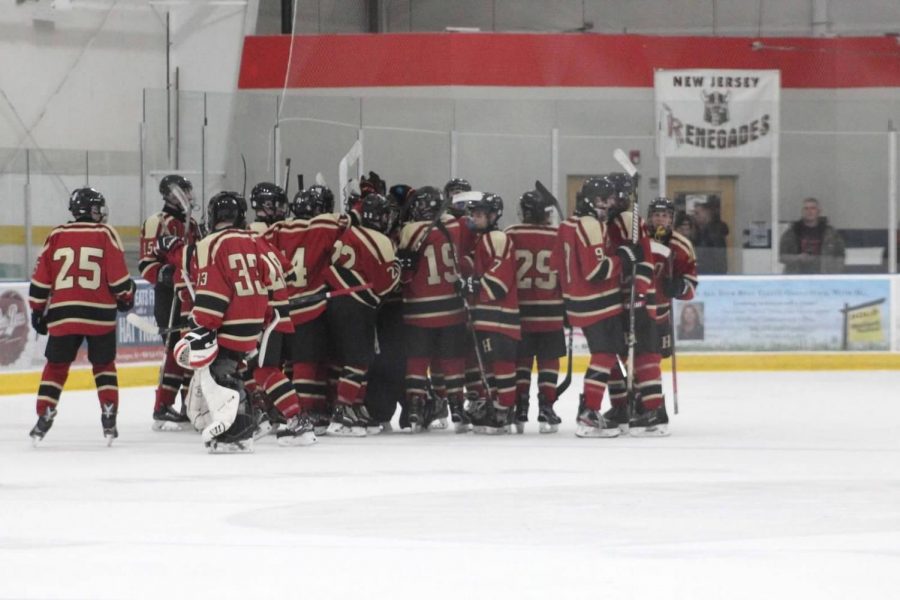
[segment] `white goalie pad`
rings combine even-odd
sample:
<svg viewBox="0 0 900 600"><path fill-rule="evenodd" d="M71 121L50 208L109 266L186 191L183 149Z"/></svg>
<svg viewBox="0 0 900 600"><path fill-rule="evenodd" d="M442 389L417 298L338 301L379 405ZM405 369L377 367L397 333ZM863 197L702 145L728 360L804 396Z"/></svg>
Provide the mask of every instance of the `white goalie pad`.
<svg viewBox="0 0 900 600"><path fill-rule="evenodd" d="M216 383L211 374L209 367L203 367L195 371L189 388L187 414L195 428L203 432L203 438L205 442L227 430L235 420L238 411L240 396L238 391L227 388Z"/></svg>

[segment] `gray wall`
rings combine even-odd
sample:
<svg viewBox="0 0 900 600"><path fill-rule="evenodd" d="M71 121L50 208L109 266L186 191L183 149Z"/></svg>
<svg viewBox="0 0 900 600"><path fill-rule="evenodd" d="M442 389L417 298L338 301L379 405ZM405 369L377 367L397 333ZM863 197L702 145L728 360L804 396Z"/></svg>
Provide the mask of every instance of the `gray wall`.
<svg viewBox="0 0 900 600"><path fill-rule="evenodd" d="M374 2L379 19L379 30L384 32L439 31L449 27L475 27L485 31L572 31L591 23L589 30L600 33L622 33L773 36L842 35L876 35L900 31L900 2L892 0L298 0L295 29L300 33L357 32L368 31L367 7ZM261 0L258 34L280 33L280 0Z"/></svg>

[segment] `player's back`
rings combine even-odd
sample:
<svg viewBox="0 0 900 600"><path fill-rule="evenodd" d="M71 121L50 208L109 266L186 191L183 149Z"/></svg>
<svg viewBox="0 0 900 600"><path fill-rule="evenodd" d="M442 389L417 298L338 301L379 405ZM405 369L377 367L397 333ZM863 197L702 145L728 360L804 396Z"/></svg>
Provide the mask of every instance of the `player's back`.
<svg viewBox="0 0 900 600"><path fill-rule="evenodd" d="M517 285L521 324L524 331L548 331L563 328L563 301L557 273L551 266L552 253L559 230L551 225L520 224L507 227L506 232L515 247Z"/></svg>
<svg viewBox="0 0 900 600"><path fill-rule="evenodd" d="M409 222L403 227L400 237L400 248L415 249L418 245L419 261L416 270L405 272L403 281L404 321L409 324L424 327L442 327L462 323L465 319L462 302L455 288L456 277L454 263L455 255L459 254L460 226L459 221L450 217L442 217L441 226L432 228L424 242L420 241L430 226L430 221Z"/></svg>

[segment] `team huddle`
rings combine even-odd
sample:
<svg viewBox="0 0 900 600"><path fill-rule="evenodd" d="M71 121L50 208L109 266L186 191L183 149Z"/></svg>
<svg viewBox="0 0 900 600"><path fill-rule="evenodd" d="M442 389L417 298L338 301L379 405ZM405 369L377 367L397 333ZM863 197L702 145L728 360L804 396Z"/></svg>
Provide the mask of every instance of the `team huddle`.
<svg viewBox="0 0 900 600"><path fill-rule="evenodd" d="M558 202L541 184L518 201L520 224L499 229L505 201L496 194L473 191L467 180L453 179L442 188L388 185L372 172L347 189L342 215L335 213L334 193L322 184L302 189L290 200L282 186L263 182L252 188L248 205L241 193L221 191L209 200L203 228L192 219L192 183L178 175L167 175L159 185L165 206L142 225L139 270L155 291L155 325L166 347L152 414L154 430L197 430L210 452L252 451L254 440L271 433L282 446L310 445L321 435L362 437L388 431L399 404L399 428L413 432L452 428L458 433L497 434L524 431L531 411L531 374L537 366L536 418L540 433L555 433L562 421L553 407L572 376L559 383L560 360L568 350L570 371L572 327L582 328L591 355L574 431L578 437L667 436L668 422L662 387L660 360L672 354L671 299L691 299L698 283L692 242L671 229L675 210L670 200L658 197L649 205L647 222L632 213L636 182L624 172L586 179L576 199L572 217L564 220ZM49 336L31 438L37 444L52 426L71 362L85 339L100 401L103 432L109 443L117 436L118 391L115 360L115 311L131 311L136 286L127 273L121 239L106 221L106 201L98 191L84 187L72 193L69 204L74 220L51 231L38 260L29 291L33 329ZM600 412L608 388L611 407ZM257 220L247 225L248 208Z"/></svg>

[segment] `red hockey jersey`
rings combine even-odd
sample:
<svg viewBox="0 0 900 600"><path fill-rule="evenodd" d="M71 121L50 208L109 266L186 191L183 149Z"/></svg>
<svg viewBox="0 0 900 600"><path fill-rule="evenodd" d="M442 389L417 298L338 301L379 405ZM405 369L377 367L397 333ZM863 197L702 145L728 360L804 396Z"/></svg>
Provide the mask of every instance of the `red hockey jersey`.
<svg viewBox="0 0 900 600"><path fill-rule="evenodd" d="M197 325L218 331L218 345L239 352L249 352L255 348L263 325L269 303L269 291L273 286L269 264L265 251L249 231L233 228L228 228L212 233L199 242L196 249L198 272L195 301L192 316Z"/></svg>
<svg viewBox="0 0 900 600"><path fill-rule="evenodd" d="M675 276L681 276L687 284L687 290L676 298L680 300L691 300L698 285L696 258L692 244L690 240L678 232L673 232L667 244L670 254L665 261L658 262L654 265L655 271L655 296L656 304L655 309L657 321L667 321L671 308L671 300L663 290L663 283Z"/></svg>
<svg viewBox="0 0 900 600"><path fill-rule="evenodd" d="M159 269L162 265L159 259L154 252L157 239L161 236L168 235L173 235L183 239L188 243L193 243L200 239L199 227L194 219L190 219L190 226L188 235L185 234L185 225L182 213L165 206L162 211L149 217L144 223L141 229L139 269L143 278L152 284L156 284ZM176 283L181 275L176 271Z"/></svg>
<svg viewBox="0 0 900 600"><path fill-rule="evenodd" d="M592 216L579 217L573 216L560 224L550 264L558 273L568 320L572 326L583 327L622 313L622 300L619 282L621 271L621 262L616 256L610 254L611 246L608 239L606 225Z"/></svg>
<svg viewBox="0 0 900 600"><path fill-rule="evenodd" d="M564 304L556 270L551 267L551 258L558 231L555 226L547 225L520 224L507 227L506 232L514 245L517 268L516 272L521 329L525 332L542 332L555 331L563 328L564 314Z"/></svg>
<svg viewBox="0 0 900 600"><path fill-rule="evenodd" d="M45 242L33 273L29 293L29 303L33 312L46 313L49 335L101 335L114 330L116 326L116 302L134 293L134 283L130 278L126 267L122 243L115 229L103 223L83 222L73 222L54 228Z"/></svg>
<svg viewBox="0 0 900 600"><path fill-rule="evenodd" d="M326 283L334 290L345 289L361 285L371 284L371 289L350 294L354 299L373 308L378 306L382 297L391 291L399 282L399 270L395 262L393 243L387 236L375 230L360 226L351 225L344 232L335 244L331 259L331 266L324 272Z"/></svg>
<svg viewBox="0 0 900 600"><path fill-rule="evenodd" d="M479 234L475 242L473 261L473 276L480 278L481 288L473 303L473 323L476 330L498 332L517 340L521 339L516 278L516 267L513 243L503 231L495 230Z"/></svg>
<svg viewBox="0 0 900 600"><path fill-rule="evenodd" d="M328 268L335 245L343 230L343 226L335 214L323 214L308 220L296 220L276 224L266 232L266 239L280 251L291 264L291 271L287 274L289 298L297 298L326 291L325 272ZM323 299L315 303L292 307L290 311L291 320L295 326L308 322L318 317L325 311L327 301Z"/></svg>
<svg viewBox="0 0 900 600"><path fill-rule="evenodd" d="M432 228L425 242L420 241L432 222L424 221L407 223L401 231L399 245L400 249L418 249L419 259L416 270L404 270L401 275L404 323L418 327L435 328L457 325L466 321L462 301L456 290L455 283L457 279L453 262L454 256L459 257L460 224L457 219L444 214L440 226Z"/></svg>

